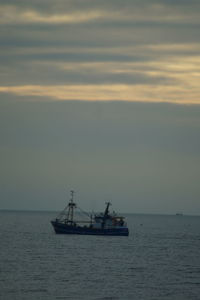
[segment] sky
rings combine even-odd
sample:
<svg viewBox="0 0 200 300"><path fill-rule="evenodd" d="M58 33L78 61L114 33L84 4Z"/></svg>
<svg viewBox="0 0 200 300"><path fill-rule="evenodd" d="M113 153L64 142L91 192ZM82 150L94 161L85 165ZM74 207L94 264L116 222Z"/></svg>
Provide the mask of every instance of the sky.
<svg viewBox="0 0 200 300"><path fill-rule="evenodd" d="M0 156L0 209L49 210L60 210L66 205L71 189L76 191L75 197L79 205L85 210L103 210L105 201L111 201L115 210L133 213L200 214L200 34L200 1L196 0L83 0L28 0L0 0Z"/></svg>

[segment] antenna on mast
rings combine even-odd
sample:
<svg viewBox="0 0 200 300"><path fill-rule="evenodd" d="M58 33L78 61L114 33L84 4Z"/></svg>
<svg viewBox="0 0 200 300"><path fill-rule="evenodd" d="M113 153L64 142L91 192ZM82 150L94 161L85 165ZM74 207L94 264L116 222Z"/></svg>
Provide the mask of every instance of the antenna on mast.
<svg viewBox="0 0 200 300"><path fill-rule="evenodd" d="M74 208L76 208L76 204L73 202L74 192L72 189L70 192L71 196L70 203L69 201L68 208L69 206L67 217L67 222L70 222L72 225L73 221L74 213Z"/></svg>
<svg viewBox="0 0 200 300"><path fill-rule="evenodd" d="M71 196L71 200L70 198L71 203L73 203L73 197L75 192L73 191L75 190L71 190L70 192Z"/></svg>

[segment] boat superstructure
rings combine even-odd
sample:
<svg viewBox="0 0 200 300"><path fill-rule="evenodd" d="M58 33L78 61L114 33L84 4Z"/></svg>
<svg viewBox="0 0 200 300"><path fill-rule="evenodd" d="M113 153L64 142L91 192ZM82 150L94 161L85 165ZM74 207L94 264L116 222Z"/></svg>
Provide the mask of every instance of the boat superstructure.
<svg viewBox="0 0 200 300"><path fill-rule="evenodd" d="M106 203L106 207L104 213L97 213L89 214L85 212L78 207L74 201L74 191L71 191L71 197L69 202L67 206L59 215L56 219L51 221L52 226L57 234L71 234L94 235L99 235L122 236L129 236L129 231L124 217L119 215L115 213L110 213L109 210L111 203L109 202ZM75 218L75 211L77 208L80 212L79 217L83 214L87 217L87 220L83 220Z"/></svg>

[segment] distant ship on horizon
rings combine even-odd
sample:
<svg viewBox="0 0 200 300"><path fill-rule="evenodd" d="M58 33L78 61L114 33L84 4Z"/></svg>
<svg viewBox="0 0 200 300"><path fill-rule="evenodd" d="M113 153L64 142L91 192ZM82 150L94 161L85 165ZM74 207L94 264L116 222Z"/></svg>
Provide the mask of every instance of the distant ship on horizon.
<svg viewBox="0 0 200 300"><path fill-rule="evenodd" d="M75 210L78 208L74 200L74 191L71 191L71 198L66 208L59 214L57 218L51 221L53 227L56 234L68 234L91 235L98 235L121 236L129 236L129 230L125 221L124 217L117 214L115 212L111 213L109 212L109 208L111 204L110 202L106 202L106 207L104 213L94 213L90 215L79 208L82 214L86 215L88 220L75 220L74 215Z"/></svg>

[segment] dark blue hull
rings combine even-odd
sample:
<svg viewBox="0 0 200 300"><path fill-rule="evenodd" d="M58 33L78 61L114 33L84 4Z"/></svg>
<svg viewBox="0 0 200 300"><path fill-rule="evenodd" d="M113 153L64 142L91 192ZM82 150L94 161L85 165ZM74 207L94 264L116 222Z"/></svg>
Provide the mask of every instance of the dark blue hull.
<svg viewBox="0 0 200 300"><path fill-rule="evenodd" d="M85 226L72 226L54 221L51 221L52 226L54 227L55 233L60 234L70 234L89 235L97 235L120 236L128 236L129 234L128 228L123 228L103 229L98 229Z"/></svg>

